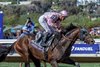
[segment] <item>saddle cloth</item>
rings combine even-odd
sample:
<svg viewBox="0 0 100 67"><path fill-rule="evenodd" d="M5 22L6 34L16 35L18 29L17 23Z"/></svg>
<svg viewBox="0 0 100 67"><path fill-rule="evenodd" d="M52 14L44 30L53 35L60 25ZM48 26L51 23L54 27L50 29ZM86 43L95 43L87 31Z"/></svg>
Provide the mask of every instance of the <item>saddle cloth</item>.
<svg viewBox="0 0 100 67"><path fill-rule="evenodd" d="M54 39L54 35L52 35L45 44L42 40L41 38L40 42L35 42L35 40L32 40L31 43L32 46L42 51L43 53L45 48L46 50L47 51L48 50ZM45 47L43 45L43 44L48 45Z"/></svg>
<svg viewBox="0 0 100 67"><path fill-rule="evenodd" d="M31 45L37 49L43 52L44 52L44 47L43 47L39 44L35 42L33 41L35 40L32 40L30 45Z"/></svg>

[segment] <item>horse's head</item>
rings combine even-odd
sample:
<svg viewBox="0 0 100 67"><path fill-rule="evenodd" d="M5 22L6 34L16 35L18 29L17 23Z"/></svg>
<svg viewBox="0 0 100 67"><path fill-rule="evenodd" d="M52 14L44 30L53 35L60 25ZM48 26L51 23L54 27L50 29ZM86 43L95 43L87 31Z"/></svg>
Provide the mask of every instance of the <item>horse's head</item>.
<svg viewBox="0 0 100 67"><path fill-rule="evenodd" d="M94 44L95 42L91 35L89 33L87 29L85 28L81 28L80 31L79 35L79 39L83 41L88 44Z"/></svg>
<svg viewBox="0 0 100 67"><path fill-rule="evenodd" d="M79 40L83 41L88 44L94 44L95 41L94 40L90 34L89 33L87 29L86 28L82 28L74 25L72 24L70 24L66 29L65 27L63 34L68 36L65 37L68 38L69 37L73 40L71 41L75 41L77 39L81 39Z"/></svg>

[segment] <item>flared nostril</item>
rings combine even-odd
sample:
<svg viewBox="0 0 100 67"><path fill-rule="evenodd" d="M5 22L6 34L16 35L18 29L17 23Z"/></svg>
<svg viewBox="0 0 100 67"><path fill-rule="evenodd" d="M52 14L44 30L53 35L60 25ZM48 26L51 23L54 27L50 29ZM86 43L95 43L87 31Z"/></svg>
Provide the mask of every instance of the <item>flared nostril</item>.
<svg viewBox="0 0 100 67"><path fill-rule="evenodd" d="M94 42L96 41L91 41L92 44L96 43Z"/></svg>

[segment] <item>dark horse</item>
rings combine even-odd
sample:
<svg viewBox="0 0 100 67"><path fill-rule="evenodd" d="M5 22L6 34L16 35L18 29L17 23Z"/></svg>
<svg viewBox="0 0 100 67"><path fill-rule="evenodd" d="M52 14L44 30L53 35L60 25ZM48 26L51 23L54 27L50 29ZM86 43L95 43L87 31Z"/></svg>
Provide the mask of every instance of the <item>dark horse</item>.
<svg viewBox="0 0 100 67"><path fill-rule="evenodd" d="M76 41L78 39L82 40L86 43L90 45L90 44L94 44L94 40L93 39L86 29L85 29L75 26L72 25L67 28L63 29L62 34L61 32L61 37L60 35L54 38L53 42L52 43L50 47L49 45L48 54L48 59L45 60L45 58L44 51L38 48L36 48L36 45L31 45L31 40L32 36L30 35L26 35L20 38L12 45L7 49L6 50L2 50L0 54L0 61L3 61L7 55L11 50L14 46L14 50L15 49L17 53L19 53L24 60L26 64L28 64L30 60L31 59L34 63L36 67L40 67L40 61L45 61L50 63L52 67L58 67L58 63L64 63L76 65L74 61L69 58L71 57L69 57L71 53L71 49L73 45ZM60 39L58 42L58 37L60 37ZM28 65L25 67L29 67L29 65ZM35 36L34 34L33 39ZM81 67L79 66L78 66L76 67Z"/></svg>

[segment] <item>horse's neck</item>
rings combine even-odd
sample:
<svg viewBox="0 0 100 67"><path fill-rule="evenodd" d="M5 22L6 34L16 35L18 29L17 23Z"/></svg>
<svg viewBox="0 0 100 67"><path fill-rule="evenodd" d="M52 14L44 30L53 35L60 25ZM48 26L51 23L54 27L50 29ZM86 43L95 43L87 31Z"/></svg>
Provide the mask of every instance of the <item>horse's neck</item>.
<svg viewBox="0 0 100 67"><path fill-rule="evenodd" d="M72 30L71 33L67 35L65 35L66 38L62 38L63 39L61 43L62 43L62 45L65 48L65 51L67 48L72 47L72 46L75 42L77 40L79 34L79 29ZM67 38L67 39L66 39Z"/></svg>

